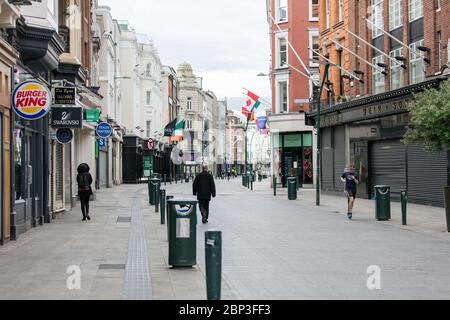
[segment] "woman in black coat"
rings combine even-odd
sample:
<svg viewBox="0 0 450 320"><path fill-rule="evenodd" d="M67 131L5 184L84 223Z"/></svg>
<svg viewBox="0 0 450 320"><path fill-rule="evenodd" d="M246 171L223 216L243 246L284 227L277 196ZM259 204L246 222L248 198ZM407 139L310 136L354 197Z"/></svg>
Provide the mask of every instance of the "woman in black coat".
<svg viewBox="0 0 450 320"><path fill-rule="evenodd" d="M83 221L86 221L86 219L91 220L89 213L89 203L91 195L93 194L92 187L93 180L91 175L89 166L86 164L81 164L78 168L78 174L77 178L78 188L78 195L80 199L83 216Z"/></svg>

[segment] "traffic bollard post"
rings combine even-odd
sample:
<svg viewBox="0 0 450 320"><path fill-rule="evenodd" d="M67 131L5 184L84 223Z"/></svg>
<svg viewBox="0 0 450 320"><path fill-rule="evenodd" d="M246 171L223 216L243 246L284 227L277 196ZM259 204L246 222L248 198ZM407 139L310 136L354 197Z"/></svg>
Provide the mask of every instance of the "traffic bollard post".
<svg viewBox="0 0 450 320"><path fill-rule="evenodd" d="M161 221L161 225L165 225L166 221L165 222L166 198L166 190L164 189L163 188L160 192L160 209Z"/></svg>
<svg viewBox="0 0 450 320"><path fill-rule="evenodd" d="M215 230L210 230L205 233L205 252L206 276L207 298L210 301L216 301L221 300L221 290L222 268L222 232Z"/></svg>
<svg viewBox="0 0 450 320"><path fill-rule="evenodd" d="M408 197L406 189L401 192L401 198L402 216L402 224L403 226L407 226L407 213Z"/></svg>

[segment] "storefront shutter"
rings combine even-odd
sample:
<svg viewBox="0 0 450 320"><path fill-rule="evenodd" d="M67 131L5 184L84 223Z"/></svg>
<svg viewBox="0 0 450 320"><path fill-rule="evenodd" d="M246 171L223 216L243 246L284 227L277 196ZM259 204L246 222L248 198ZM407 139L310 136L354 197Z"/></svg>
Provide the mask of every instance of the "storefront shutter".
<svg viewBox="0 0 450 320"><path fill-rule="evenodd" d="M334 127L334 138L333 136L334 144L334 185L335 191L344 191L344 185L341 180L342 173L343 173L346 165L345 148L346 139L345 138L345 126Z"/></svg>
<svg viewBox="0 0 450 320"><path fill-rule="evenodd" d="M427 153L419 145L409 145L407 150L408 156L408 189L409 197L411 201L428 205L439 206L443 207L444 205L443 187L447 184L447 177L445 173L447 172L447 158L446 153L433 154Z"/></svg>
<svg viewBox="0 0 450 320"><path fill-rule="evenodd" d="M99 180L100 188L107 188L108 170L108 153L106 152L100 151L99 156L100 176L99 175L100 181Z"/></svg>
<svg viewBox="0 0 450 320"><path fill-rule="evenodd" d="M374 194L373 187L377 185L387 185L391 187L392 198L396 200L400 199L400 192L406 188L407 181L406 180L406 146L398 140L389 140L387 141L377 141L371 144L369 158L370 166L371 188L371 193Z"/></svg>
<svg viewBox="0 0 450 320"><path fill-rule="evenodd" d="M55 170L54 175L55 175L54 179L55 183L55 211L59 211L64 209L64 205L63 201L64 195L64 171L63 160L64 162L63 153L63 145L59 143L56 143L55 150Z"/></svg>
<svg viewBox="0 0 450 320"><path fill-rule="evenodd" d="M332 145L332 128L324 128L322 132L322 175L322 190L327 191L334 191L334 178L333 180L334 174L334 151Z"/></svg>

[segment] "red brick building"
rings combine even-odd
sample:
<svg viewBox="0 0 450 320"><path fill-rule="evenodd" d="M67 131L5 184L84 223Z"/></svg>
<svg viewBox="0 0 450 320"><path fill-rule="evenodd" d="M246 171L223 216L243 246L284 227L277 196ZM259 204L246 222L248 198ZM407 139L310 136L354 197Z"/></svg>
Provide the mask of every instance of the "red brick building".
<svg viewBox="0 0 450 320"><path fill-rule="evenodd" d="M327 83L332 95L325 92L321 99L325 99L321 113L321 139L322 161L321 177L322 191L342 193L343 187L340 178L346 164L353 163L361 175L360 196L366 198L374 197L374 185L390 185L393 199L399 199L402 190L408 190L410 202L440 206L444 204L442 187L450 182L449 170L450 156L445 152L437 155L426 153L420 145L405 145L402 141L410 123L409 105L414 99L414 94L430 88L436 88L444 81L448 81L449 73L450 5L448 1L427 0L320 0L319 11L322 20L320 26L320 48L321 60L327 57L333 63ZM425 163L436 172L433 178L419 179ZM308 114L308 119L317 120L317 110ZM335 65L341 65L343 69L339 70ZM342 21L338 21L337 16L342 16Z"/></svg>
<svg viewBox="0 0 450 320"><path fill-rule="evenodd" d="M271 66L272 100L272 113L269 117L269 123L272 134L273 165L272 172L285 187L289 176L298 177L303 186L312 186L314 182L314 145L313 128L305 125L305 112L309 110L309 104L313 91L313 78L318 84L319 76L319 66L312 61L314 54L308 48L319 49L318 10L319 0L267 0L267 17L270 28L270 33L272 57Z"/></svg>

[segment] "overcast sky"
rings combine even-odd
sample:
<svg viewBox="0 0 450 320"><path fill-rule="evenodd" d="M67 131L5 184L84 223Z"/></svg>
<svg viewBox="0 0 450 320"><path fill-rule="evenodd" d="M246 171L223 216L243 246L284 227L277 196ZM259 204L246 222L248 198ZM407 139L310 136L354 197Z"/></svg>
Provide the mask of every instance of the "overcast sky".
<svg viewBox="0 0 450 320"><path fill-rule="evenodd" d="M183 61L191 64L196 75L203 78L204 88L215 92L218 98L230 98L231 107L238 109L243 105L245 98L243 94L243 86L266 98L271 97L269 77L257 77L258 72L268 73L270 60L269 33L269 27L266 18L266 11L265 0L126 0L99 0L99 4L111 7L113 18L119 20L128 20L138 33L145 33L152 39L159 52L163 64L170 65L176 69Z"/></svg>

